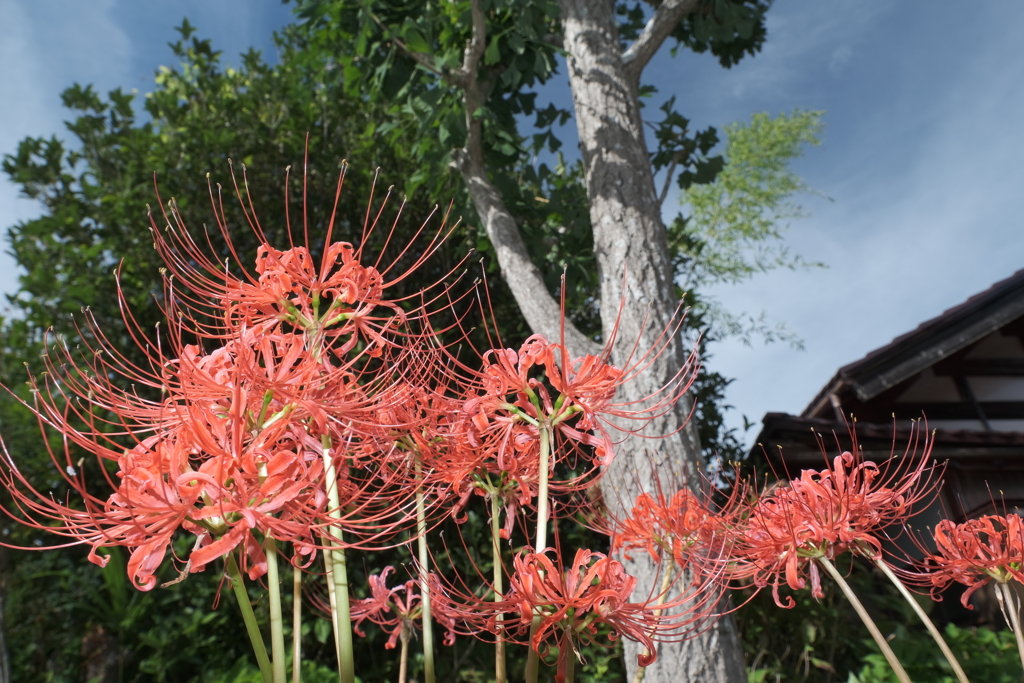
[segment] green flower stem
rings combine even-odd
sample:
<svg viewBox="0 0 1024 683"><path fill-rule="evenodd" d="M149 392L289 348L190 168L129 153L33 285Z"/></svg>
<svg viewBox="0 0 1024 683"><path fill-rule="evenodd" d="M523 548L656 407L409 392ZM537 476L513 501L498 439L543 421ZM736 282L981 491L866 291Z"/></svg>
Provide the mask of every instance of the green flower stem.
<svg viewBox="0 0 1024 683"><path fill-rule="evenodd" d="M546 423L542 423L539 430L539 480L538 484L537 521L535 552L541 553L547 546L547 526L549 510L549 484L550 428Z"/></svg>
<svg viewBox="0 0 1024 683"><path fill-rule="evenodd" d="M226 555L226 566L231 586L241 610L246 629L252 645L264 683L273 683L273 673L264 642L237 563L233 551Z"/></svg>
<svg viewBox="0 0 1024 683"><path fill-rule="evenodd" d="M302 650L301 646L302 630L301 616L302 612L302 573L298 566L298 552L294 552L293 561L293 605L293 652L292 677L293 683L301 683L301 670Z"/></svg>
<svg viewBox="0 0 1024 683"><path fill-rule="evenodd" d="M911 683L911 680L891 649L888 643L852 589L835 567L825 556L814 558L839 585L841 589L867 628L901 683Z"/></svg>
<svg viewBox="0 0 1024 683"><path fill-rule="evenodd" d="M335 602L334 627L337 635L339 656L339 683L355 683L354 660L348 585L347 568L344 550L341 546L343 538L339 524L332 524L329 528L330 541L334 549L324 551L331 554L332 570L335 593ZM339 493L337 483L337 475L333 457L331 439L328 434L321 437L326 480L325 485L328 497L329 516L340 524L341 514Z"/></svg>
<svg viewBox="0 0 1024 683"><path fill-rule="evenodd" d="M546 420L539 424L539 478L537 500L537 524L535 548L535 552L540 553L546 548L547 535L549 472L550 426ZM526 683L537 683L539 671L539 656L533 646L533 638L540 626L541 620L539 615L533 617L530 630L530 640L525 677Z"/></svg>
<svg viewBox="0 0 1024 683"><path fill-rule="evenodd" d="M501 559L500 538L500 501L497 491L491 495L491 525L492 541L494 601L499 602L503 600L503 568ZM499 626L497 630L495 646L495 683L506 683L505 643L500 625L503 620L503 614L498 613L495 618Z"/></svg>
<svg viewBox="0 0 1024 683"><path fill-rule="evenodd" d="M567 651L564 653L560 653L564 658L564 683L573 683L575 670L576 656L571 646L571 641L568 633L565 638L565 647ZM565 628L572 629L571 624Z"/></svg>
<svg viewBox="0 0 1024 683"><path fill-rule="evenodd" d="M285 653L280 579L276 543L272 536L268 535L264 542L264 550L267 561L267 578L269 598L273 677L274 683L286 683Z"/></svg>
<svg viewBox="0 0 1024 683"><path fill-rule="evenodd" d="M653 613L656 620L660 618L662 611L661 607L667 599L668 591L671 586L672 572L666 570L662 579L661 589L656 602L657 608ZM641 683L644 679L647 668L638 666L633 679L633 683ZM643 651L645 656L652 654L646 646ZM675 564L674 559L671 561L674 569ZM650 635L654 637L654 629Z"/></svg>
<svg viewBox="0 0 1024 683"><path fill-rule="evenodd" d="M407 679L408 661L408 648L409 638L408 627L403 623L400 639L401 643L400 658L400 666L398 679L398 683L406 683Z"/></svg>
<svg viewBox="0 0 1024 683"><path fill-rule="evenodd" d="M426 535L425 503L423 490L421 485L416 495L417 533L419 568L419 576L422 610L422 627L425 683L434 683L435 679L434 664L434 649L430 593L428 581L428 551ZM422 482L422 465L418 457L415 457L415 469L418 482ZM403 648L408 647L403 641Z"/></svg>
<svg viewBox="0 0 1024 683"><path fill-rule="evenodd" d="M1024 665L1024 634L1021 629L1021 624L1019 610L1019 606L1013 591L1007 583L996 581L995 586L996 594L1004 613L1015 636L1022 665Z"/></svg>
<svg viewBox="0 0 1024 683"><path fill-rule="evenodd" d="M325 579L328 591L329 601L332 617L332 632L335 645L335 651L336 659L340 664L341 658L338 630L335 626L334 617L337 613L337 603L334 579L332 553L328 551L324 551ZM328 542L327 537L324 537L325 546Z"/></svg>
<svg viewBox="0 0 1024 683"><path fill-rule="evenodd" d="M876 565L896 587L901 594L922 621L946 658L960 683L970 683L959 662L941 635L938 629L903 583L891 570L881 557L877 557L874 561Z"/></svg>

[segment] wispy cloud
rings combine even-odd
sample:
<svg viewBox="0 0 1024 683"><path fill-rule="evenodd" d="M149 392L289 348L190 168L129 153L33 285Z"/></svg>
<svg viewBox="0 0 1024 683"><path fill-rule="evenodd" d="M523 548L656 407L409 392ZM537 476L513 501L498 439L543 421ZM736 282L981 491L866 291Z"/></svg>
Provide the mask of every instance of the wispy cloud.
<svg viewBox="0 0 1024 683"><path fill-rule="evenodd" d="M223 50L225 62L238 64L238 54L253 46L262 49L265 58L274 61L271 33L289 21L291 8L276 2L251 3L246 0L221 0L215 3L202 0L170 0L154 4L123 0L0 0L0 103L0 154L13 154L20 139L31 136L68 138L63 123L72 114L61 107L60 92L75 82L94 85L101 94L115 88L150 90L155 67L173 61L167 42L178 38L173 29L186 15L199 29L201 37L212 37L215 49ZM41 208L35 203L18 197L18 189L5 178L0 179L0 232L21 221L39 215ZM17 273L13 260L5 253L0 254L0 294L15 291ZM1 242L0 252L6 252L6 242Z"/></svg>
<svg viewBox="0 0 1024 683"><path fill-rule="evenodd" d="M1024 112L1024 94L1018 86L1024 76L1024 58L1014 46L1024 23L1024 15L1004 2L968 19L951 4L932 5L926 25L911 25L922 13L913 11L887 15L858 40L835 34L833 45L852 45L852 57L835 80L815 88L794 88L818 96L829 111L825 145L797 164L806 180L835 199L834 204L807 202L815 215L794 225L789 239L795 249L832 266L827 271L773 273L746 287L720 289L717 293L729 307L768 312L787 322L805 338L808 349L803 353L784 348L745 348L733 342L718 347L713 367L737 379L729 391L729 400L751 419L758 420L768 410L799 412L837 369L1024 266L1023 170L1024 130L1018 125ZM956 51L949 45L950 35L958 35Z"/></svg>

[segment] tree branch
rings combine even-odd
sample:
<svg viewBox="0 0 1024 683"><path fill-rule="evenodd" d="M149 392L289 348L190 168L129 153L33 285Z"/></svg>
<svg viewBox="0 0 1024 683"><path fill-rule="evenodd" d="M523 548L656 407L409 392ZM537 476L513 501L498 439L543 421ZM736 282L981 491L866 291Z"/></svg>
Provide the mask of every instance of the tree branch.
<svg viewBox="0 0 1024 683"><path fill-rule="evenodd" d="M480 160L472 158L467 149L456 150L453 156L467 186L471 198L495 251L502 274L531 330L551 341L559 340L564 328L565 342L571 356L598 355L601 351L601 346L583 334L569 320L563 320L560 305L550 293L537 266L531 260L521 233L513 217L505 206L497 189L492 185Z"/></svg>
<svg viewBox="0 0 1024 683"><path fill-rule="evenodd" d="M657 9L633 44L623 53L622 60L627 76L635 86L638 82L643 69L683 18L695 10L700 5L700 0L666 0Z"/></svg>
<svg viewBox="0 0 1024 683"><path fill-rule="evenodd" d="M472 34L464 53L464 60L462 71L466 78L472 78L475 82L475 75L479 62L485 51L486 29L486 18L480 0L471 0Z"/></svg>
<svg viewBox="0 0 1024 683"><path fill-rule="evenodd" d="M505 205L499 192L489 180L484 162L482 143L482 121L477 113L485 102L486 88L477 79L477 72L484 50L486 35L486 20L480 0L471 0L473 28L472 37L467 43L462 67L452 78L463 90L467 131L466 147L453 153L453 159L463 178L477 212L494 247L501 272L530 328L552 341L559 340L564 331L565 341L571 355L598 354L601 348L563 317L560 305L547 289L540 271L532 261L515 220Z"/></svg>
<svg viewBox="0 0 1024 683"><path fill-rule="evenodd" d="M571 355L599 354L602 347L583 334L570 322L564 320L560 305L547 289L540 271L532 261L514 218L504 204L500 194L489 180L483 158L482 121L476 114L485 102L494 74L483 82L478 81L477 75L486 44L486 18L480 0L471 0L472 34L466 45L463 63L458 71L439 71L428 56L411 50L398 38L390 39L406 54L450 85L463 90L467 131L466 147L453 151L453 159L465 182L476 210L494 247L501 272L530 328L553 342L564 334L565 341ZM375 15L373 20L385 28Z"/></svg>
<svg viewBox="0 0 1024 683"><path fill-rule="evenodd" d="M545 34L542 39L542 41L555 47L560 50L564 50L564 41L562 35L552 34Z"/></svg>
<svg viewBox="0 0 1024 683"><path fill-rule="evenodd" d="M393 37L389 39L406 54L426 69L444 80L453 85L451 75L437 69L429 55L414 51L409 49L407 45L399 38ZM371 14L374 22L383 30L387 33L387 28L379 18L375 14Z"/></svg>
<svg viewBox="0 0 1024 683"><path fill-rule="evenodd" d="M658 198L659 205L663 205L668 193L675 170L678 164L685 152L684 150L677 150L673 155L671 163L668 168L666 178L661 192Z"/></svg>

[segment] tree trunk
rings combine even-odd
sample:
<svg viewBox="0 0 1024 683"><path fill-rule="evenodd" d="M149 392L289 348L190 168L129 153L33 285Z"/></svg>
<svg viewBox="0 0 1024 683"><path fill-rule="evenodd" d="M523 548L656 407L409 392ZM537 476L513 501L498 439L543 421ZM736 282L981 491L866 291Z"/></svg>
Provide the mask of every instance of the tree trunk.
<svg viewBox="0 0 1024 683"><path fill-rule="evenodd" d="M658 344L659 335L672 324L677 302L667 242L640 114L636 83L624 67L612 0L560 0L563 25L563 44L568 53L568 68L582 152L599 275L602 325L605 340L619 327L612 357L619 366L625 364L638 338L641 352ZM679 484L695 486L701 456L695 423L679 428L688 420L692 405L688 398L647 427L651 434L675 433L672 438L650 441L634 438L623 443L604 480L605 500L613 510L629 504L641 490L650 490L657 481L668 487ZM691 681L705 683L744 683L746 676L735 621L729 616L703 635L682 643L661 645L657 662L648 669L644 681L652 683ZM623 387L619 400L634 401L652 394L670 381L685 361L689 350L678 333L645 372ZM643 599L657 590L655 566L637 555L626 568L640 580L633 599ZM626 641L627 665L632 681L639 645Z"/></svg>

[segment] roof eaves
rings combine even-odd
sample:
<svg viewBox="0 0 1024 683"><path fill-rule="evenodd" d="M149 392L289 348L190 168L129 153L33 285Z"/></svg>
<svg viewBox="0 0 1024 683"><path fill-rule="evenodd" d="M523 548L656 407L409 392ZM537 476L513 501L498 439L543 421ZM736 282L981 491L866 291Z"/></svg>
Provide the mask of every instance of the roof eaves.
<svg viewBox="0 0 1024 683"><path fill-rule="evenodd" d="M1024 314L1024 268L937 316L922 323L913 330L895 338L888 344L870 352L860 359L840 368L834 376L818 393L800 416L809 417L818 411L830 395L850 385L860 401L866 401L947 356L963 348Z"/></svg>
<svg viewBox="0 0 1024 683"><path fill-rule="evenodd" d="M892 348L894 361L909 351L913 355L886 368L887 363L874 364L855 373L867 381L860 381L854 376L852 386L859 400L864 402L950 355L981 339L1024 314L1024 296L1020 296L990 310L986 314L960 328L954 322L951 336L944 337L940 334L933 334L922 340L913 340L908 349Z"/></svg>

